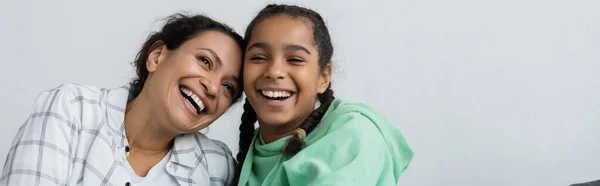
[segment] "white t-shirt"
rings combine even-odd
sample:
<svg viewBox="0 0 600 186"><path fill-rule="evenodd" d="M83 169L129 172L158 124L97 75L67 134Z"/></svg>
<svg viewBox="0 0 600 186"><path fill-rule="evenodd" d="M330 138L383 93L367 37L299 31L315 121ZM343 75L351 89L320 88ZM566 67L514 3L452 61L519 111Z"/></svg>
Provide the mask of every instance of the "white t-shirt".
<svg viewBox="0 0 600 186"><path fill-rule="evenodd" d="M141 177L137 175L129 163L126 163L126 166L131 178L130 186L134 186L138 185L151 186L178 186L179 184L175 178L169 174L166 170L166 166L171 156L171 152L169 152L164 158L151 168L145 177Z"/></svg>

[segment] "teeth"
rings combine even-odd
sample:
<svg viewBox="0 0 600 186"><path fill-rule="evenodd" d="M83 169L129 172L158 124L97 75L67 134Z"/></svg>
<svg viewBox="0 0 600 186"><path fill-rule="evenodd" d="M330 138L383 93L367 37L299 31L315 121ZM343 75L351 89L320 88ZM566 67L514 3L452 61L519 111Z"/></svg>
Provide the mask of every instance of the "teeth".
<svg viewBox="0 0 600 186"><path fill-rule="evenodd" d="M204 104L199 97L190 90L183 87L180 87L180 90L186 94L188 96L192 98L196 105L197 104L199 106L198 111L199 112L203 111L205 107Z"/></svg>
<svg viewBox="0 0 600 186"><path fill-rule="evenodd" d="M262 94L267 97L274 98L284 97L286 98L291 96L291 93L287 91L268 91L264 90L263 89Z"/></svg>

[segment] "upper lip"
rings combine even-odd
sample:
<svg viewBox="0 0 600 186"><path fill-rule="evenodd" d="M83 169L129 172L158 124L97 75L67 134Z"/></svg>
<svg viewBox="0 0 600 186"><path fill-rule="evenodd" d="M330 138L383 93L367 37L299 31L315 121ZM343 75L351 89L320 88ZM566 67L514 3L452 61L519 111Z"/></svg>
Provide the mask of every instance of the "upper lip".
<svg viewBox="0 0 600 186"><path fill-rule="evenodd" d="M191 91L196 95L198 96L198 97L202 102L204 106L204 107L203 111L207 109L208 108L208 104L209 104L208 100L204 94L199 93L203 91L197 91L196 89L186 85L181 85L183 86L187 89Z"/></svg>

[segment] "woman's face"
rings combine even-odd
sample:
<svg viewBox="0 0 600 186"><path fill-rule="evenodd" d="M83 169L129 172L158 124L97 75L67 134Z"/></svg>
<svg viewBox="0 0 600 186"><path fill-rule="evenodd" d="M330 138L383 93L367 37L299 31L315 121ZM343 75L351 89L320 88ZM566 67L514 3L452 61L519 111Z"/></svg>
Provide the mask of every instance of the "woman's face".
<svg viewBox="0 0 600 186"><path fill-rule="evenodd" d="M143 89L147 92L151 114L164 127L177 133L184 133L195 132L208 126L218 118L227 110L241 90L240 73L242 65L241 57L242 53L237 44L230 36L216 31L205 31L193 37L174 50L168 50L163 44L150 51L146 65L150 73Z"/></svg>

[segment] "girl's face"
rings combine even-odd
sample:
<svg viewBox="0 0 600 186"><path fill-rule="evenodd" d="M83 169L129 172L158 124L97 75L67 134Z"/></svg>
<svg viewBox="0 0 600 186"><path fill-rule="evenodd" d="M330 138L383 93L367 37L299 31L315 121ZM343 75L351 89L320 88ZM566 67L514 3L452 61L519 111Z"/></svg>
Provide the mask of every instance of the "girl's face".
<svg viewBox="0 0 600 186"><path fill-rule="evenodd" d="M284 15L276 15L263 20L254 27L244 59L243 76L244 91L248 99L256 111L261 128L268 127L276 130L287 131L296 127L313 111L318 93L322 93L328 88L331 72L330 64L324 69L319 68L319 57L318 50L314 44L312 24L306 19Z"/></svg>

